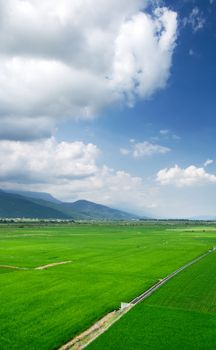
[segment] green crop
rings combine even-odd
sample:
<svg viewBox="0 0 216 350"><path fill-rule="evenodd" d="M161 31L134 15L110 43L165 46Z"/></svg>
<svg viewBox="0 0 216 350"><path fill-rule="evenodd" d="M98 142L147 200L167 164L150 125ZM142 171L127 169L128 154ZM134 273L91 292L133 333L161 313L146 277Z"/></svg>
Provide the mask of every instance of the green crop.
<svg viewBox="0 0 216 350"><path fill-rule="evenodd" d="M209 249L213 246L216 239L216 229L212 228L187 230L184 225L177 226L153 224L149 223L137 225L120 225L116 224L102 225L84 225L45 227L0 227L0 265L8 265L26 269L20 270L0 267L0 298L1 302L0 317L1 350L51 350L56 349L92 324L110 311L119 307L121 302L129 301L160 279ZM63 261L72 261L70 263L53 267L39 271L35 267Z"/></svg>

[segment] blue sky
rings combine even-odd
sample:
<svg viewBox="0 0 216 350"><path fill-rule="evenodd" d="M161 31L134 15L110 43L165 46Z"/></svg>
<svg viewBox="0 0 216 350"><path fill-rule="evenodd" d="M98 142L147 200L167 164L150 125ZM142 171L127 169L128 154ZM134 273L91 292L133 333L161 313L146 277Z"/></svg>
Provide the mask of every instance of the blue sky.
<svg viewBox="0 0 216 350"><path fill-rule="evenodd" d="M1 73L9 78L11 72L15 74L14 82L9 84L6 96L0 96L3 106L1 110L0 154L2 163L6 162L7 149L11 160L11 166L2 165L1 180L3 188L19 188L33 190L46 190L64 200L84 198L145 215L161 217L180 217L215 216L216 198L216 120L216 83L216 1L211 0L159 1L120 1L117 6L114 1L102 0L107 12L93 13L84 0L80 2L79 13L64 0L61 7L54 1L56 13L65 27L62 33L48 11L51 1L45 0L47 8L28 0L29 6L20 9L20 0L10 0L17 10L17 16L10 18L10 8L5 6L6 21L5 32L11 31L14 41L10 42L5 33L0 40L0 50L5 58L15 60L8 71ZM39 27L37 13L44 20L50 19L43 41L38 45ZM163 50L158 42L164 32L168 34L163 40ZM85 49L83 39L87 34L89 47ZM35 21L33 29L29 20L32 15ZM22 33L29 28L29 38ZM151 34L152 25L159 30ZM26 27L21 24L22 15L26 23ZM53 37L53 27L59 35ZM12 104L8 108L8 95ZM0 85L5 82L0 76ZM73 21L79 25L70 26ZM116 44L116 52L111 51ZM133 67L130 57L134 57ZM31 48L28 39L33 43Z"/></svg>

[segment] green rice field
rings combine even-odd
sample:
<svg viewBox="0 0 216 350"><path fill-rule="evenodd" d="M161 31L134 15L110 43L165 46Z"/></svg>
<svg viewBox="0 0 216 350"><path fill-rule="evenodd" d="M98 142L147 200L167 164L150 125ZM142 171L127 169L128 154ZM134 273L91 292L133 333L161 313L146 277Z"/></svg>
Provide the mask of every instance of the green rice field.
<svg viewBox="0 0 216 350"><path fill-rule="evenodd" d="M0 349L5 350L54 350L87 328L110 311L119 307L121 302L130 301L157 281L216 245L216 227L193 227L181 224L176 225L170 224L145 223L132 225L110 224L91 224L83 225L36 227L0 226L0 298L1 302L0 315ZM173 289L175 294L179 287L179 279L185 276L185 292L190 292L200 300L199 289L190 285L196 283L196 275L187 278L199 266L203 266L203 276L209 276L205 290L214 277L210 267L215 262L213 255L204 261L189 269L171 281L153 296L135 308L92 345L92 349L108 350L116 348L125 349L141 349L138 343L143 341L143 332L140 333L136 326L136 322L146 329L146 322L149 322L149 330L154 320L147 319L148 314L157 321L159 316L170 313L167 335L174 325L173 318L177 327L181 319L182 327L189 326L193 317L201 328L205 324L215 326L214 308L203 310L203 305L199 308L191 303L188 310L187 294L173 299ZM121 347L122 334L129 334L126 323L130 329L130 336L125 347ZM60 262L69 262L64 265L53 266L43 270L38 270L34 268ZM137 342L135 347L131 347L131 342L136 338ZM110 342L102 343L109 333ZM149 338L154 332L154 327L149 332ZM211 339L211 326L207 330ZM147 337L144 344L149 344ZM208 293L210 301L212 295ZM206 306L206 299L202 303ZM5 266L17 267L17 269ZM143 312L142 308L148 310Z"/></svg>
<svg viewBox="0 0 216 350"><path fill-rule="evenodd" d="M138 349L172 349L205 350L216 349L216 251L185 270L168 282L151 296L139 304L93 343L87 348L90 350Z"/></svg>

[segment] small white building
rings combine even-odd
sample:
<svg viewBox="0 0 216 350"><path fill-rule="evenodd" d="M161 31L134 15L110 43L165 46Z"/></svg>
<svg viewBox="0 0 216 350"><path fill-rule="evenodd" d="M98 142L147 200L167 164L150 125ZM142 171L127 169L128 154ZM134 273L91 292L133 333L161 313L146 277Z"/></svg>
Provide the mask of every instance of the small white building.
<svg viewBox="0 0 216 350"><path fill-rule="evenodd" d="M130 303L121 302L120 310L123 310L131 305Z"/></svg>

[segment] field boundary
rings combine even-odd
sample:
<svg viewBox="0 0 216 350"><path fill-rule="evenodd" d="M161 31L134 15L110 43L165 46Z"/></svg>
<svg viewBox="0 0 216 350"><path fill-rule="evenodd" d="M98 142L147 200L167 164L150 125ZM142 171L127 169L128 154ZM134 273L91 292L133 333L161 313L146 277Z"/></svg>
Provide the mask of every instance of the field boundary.
<svg viewBox="0 0 216 350"><path fill-rule="evenodd" d="M9 265L0 265L0 268L7 269L23 270L27 270L29 269L24 267L20 267Z"/></svg>
<svg viewBox="0 0 216 350"><path fill-rule="evenodd" d="M29 267L20 267L8 265L0 265L0 268L12 269L19 270L46 270L46 269L60 265L68 264L72 262L71 260L69 261L65 261L52 263L45 265L40 266L31 268L32 267L27 268Z"/></svg>
<svg viewBox="0 0 216 350"><path fill-rule="evenodd" d="M49 268L52 267L56 266L61 265L67 264L72 262L71 260L69 261L64 261L60 262L52 263L49 264L36 267L35 270L44 270Z"/></svg>
<svg viewBox="0 0 216 350"><path fill-rule="evenodd" d="M81 350L85 348L97 338L106 331L124 315L129 311L136 305L151 295L163 285L174 277L178 274L192 265L196 263L210 254L215 251L215 248L212 248L205 253L197 257L188 263L171 273L148 289L143 293L135 298L129 303L125 303L125 307L111 312L106 315L98 321L85 331L68 342L59 348L58 350Z"/></svg>

